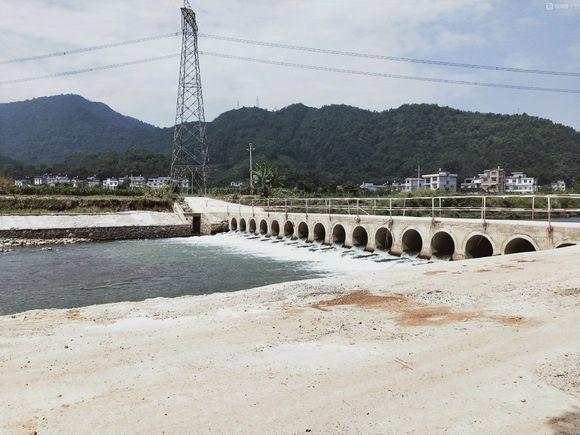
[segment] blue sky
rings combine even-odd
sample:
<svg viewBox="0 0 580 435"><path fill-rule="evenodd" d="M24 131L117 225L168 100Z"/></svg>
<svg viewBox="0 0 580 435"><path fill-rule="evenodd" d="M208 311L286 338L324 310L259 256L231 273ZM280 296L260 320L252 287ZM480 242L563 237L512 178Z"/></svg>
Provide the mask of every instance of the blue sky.
<svg viewBox="0 0 580 435"><path fill-rule="evenodd" d="M191 0L201 32L243 38L389 55L516 67L580 72L580 0L553 2L554 10L548 10L545 1L445 0L431 1L347 0L237 1L213 0L209 2ZM373 110L383 110L409 103L433 103L474 111L502 113L525 113L550 119L580 129L580 94L557 94L448 85L300 70L202 56L201 63L207 120L239 105L253 106L258 95L262 107L272 109L298 102L317 107L328 104L348 104ZM74 0L0 0L0 60L130 39L176 31L180 26L179 0L110 0L92 1ZM62 93L76 93L92 100L104 102L120 112L160 126L173 125L179 60L175 59L112 70L26 83L0 86L0 103ZM290 51L200 39L200 49L267 59L387 73L550 87L580 89L580 78L551 77L372 60ZM0 65L0 78L7 79L32 76L175 53L179 51L179 38L171 38L138 45L26 63Z"/></svg>

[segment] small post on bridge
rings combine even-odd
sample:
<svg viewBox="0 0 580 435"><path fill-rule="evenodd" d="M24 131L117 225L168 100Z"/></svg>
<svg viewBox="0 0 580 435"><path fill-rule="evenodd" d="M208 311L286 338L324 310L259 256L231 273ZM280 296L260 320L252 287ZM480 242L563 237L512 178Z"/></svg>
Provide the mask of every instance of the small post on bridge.
<svg viewBox="0 0 580 435"><path fill-rule="evenodd" d="M432 201L432 218L434 221L435 217L435 199L433 196Z"/></svg>

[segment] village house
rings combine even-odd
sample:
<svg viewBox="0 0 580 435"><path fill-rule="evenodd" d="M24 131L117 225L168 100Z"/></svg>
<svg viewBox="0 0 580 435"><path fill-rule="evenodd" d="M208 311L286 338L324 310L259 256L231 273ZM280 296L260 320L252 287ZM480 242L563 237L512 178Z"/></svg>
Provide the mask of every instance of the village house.
<svg viewBox="0 0 580 435"><path fill-rule="evenodd" d="M93 177L89 177L86 179L88 187L99 187L101 184L101 182L99 178Z"/></svg>
<svg viewBox="0 0 580 435"><path fill-rule="evenodd" d="M132 188L142 188L146 186L147 184L147 180L145 177L141 176L130 176L129 179L129 187Z"/></svg>
<svg viewBox="0 0 580 435"><path fill-rule="evenodd" d="M551 183L551 189L554 191L558 191L562 192L566 191L566 184L564 180L557 180Z"/></svg>
<svg viewBox="0 0 580 435"><path fill-rule="evenodd" d="M407 177L406 179L405 177L404 187L404 191L407 192L423 189L425 188L426 181L424 178L420 177Z"/></svg>
<svg viewBox="0 0 580 435"><path fill-rule="evenodd" d="M537 190L538 186L537 183L537 179L532 177L527 177L525 173L521 172L512 172L511 176L506 177L505 191L509 193L517 193L534 194Z"/></svg>
<svg viewBox="0 0 580 435"><path fill-rule="evenodd" d="M442 171L440 168L437 173L431 174L427 174L422 176L425 180L425 188L429 190L435 190L453 192L457 192L457 174L454 174L447 171Z"/></svg>
<svg viewBox="0 0 580 435"><path fill-rule="evenodd" d="M496 169L486 169L483 174L478 174L481 179L481 189L486 192L505 193L505 181L506 179L505 170L498 166Z"/></svg>
<svg viewBox="0 0 580 435"><path fill-rule="evenodd" d="M368 192L385 191L389 189L389 187L388 183L381 184L379 185L372 183L363 182L359 187L360 189L370 191Z"/></svg>
<svg viewBox="0 0 580 435"><path fill-rule="evenodd" d="M18 179L16 180L15 180L14 184L19 187L23 187L32 185L34 183L29 179Z"/></svg>
<svg viewBox="0 0 580 435"><path fill-rule="evenodd" d="M481 179L478 175L477 177L465 178L464 182L460 186L462 191L469 192L479 192L481 188Z"/></svg>
<svg viewBox="0 0 580 435"><path fill-rule="evenodd" d="M119 184L119 180L116 178L107 178L102 182L103 188L114 190L118 188Z"/></svg>

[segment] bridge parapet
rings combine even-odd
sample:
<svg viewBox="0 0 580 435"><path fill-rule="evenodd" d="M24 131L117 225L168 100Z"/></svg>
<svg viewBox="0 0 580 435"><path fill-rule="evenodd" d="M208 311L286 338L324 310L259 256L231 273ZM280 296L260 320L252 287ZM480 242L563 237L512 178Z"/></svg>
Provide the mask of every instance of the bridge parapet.
<svg viewBox="0 0 580 435"><path fill-rule="evenodd" d="M231 230L261 234L272 237L289 237L328 244L338 243L348 247L358 246L370 251L383 250L396 255L410 254L428 258L433 256L454 259L470 258L556 248L580 243L580 222L570 222L554 221L552 216L564 213L580 214L580 210L571 206L563 207L563 199L572 200L580 199L580 195L544 196L517 196L517 199L533 200L536 209L503 206L502 210L521 210L529 213L533 210L535 219L545 214L546 220L524 220L490 219L486 214L489 210L485 208L478 210L481 216L474 218L455 218L437 216L449 210L442 206L436 210L430 208L428 216L369 214L362 213L363 208L359 198L358 207L335 214L333 205L325 209L332 213L316 213L309 200L309 204L286 200L283 210L270 203L246 205L224 203L220 208L208 209L208 213L227 221ZM406 204L406 215L410 209L416 213L420 206ZM483 197L482 204L489 203L488 197ZM459 209L460 205L454 204L451 209ZM548 207L539 206L543 200ZM500 208L495 206L491 209L496 211ZM469 212L474 212L468 205Z"/></svg>

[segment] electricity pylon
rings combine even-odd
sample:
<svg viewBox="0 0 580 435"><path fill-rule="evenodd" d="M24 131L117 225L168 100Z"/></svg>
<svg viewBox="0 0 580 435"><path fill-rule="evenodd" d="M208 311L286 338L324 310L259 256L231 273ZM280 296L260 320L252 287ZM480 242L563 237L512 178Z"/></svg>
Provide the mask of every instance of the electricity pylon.
<svg viewBox="0 0 580 435"><path fill-rule="evenodd" d="M185 179L189 180L190 190L198 188L206 192L208 172L208 150L205 133L205 120L198 50L198 32L196 17L187 0L184 0L184 5L181 9L182 19L182 46L175 126L171 166L171 175L174 183Z"/></svg>

